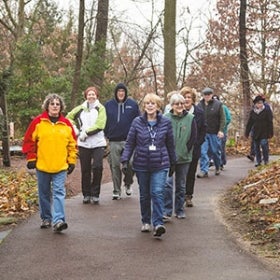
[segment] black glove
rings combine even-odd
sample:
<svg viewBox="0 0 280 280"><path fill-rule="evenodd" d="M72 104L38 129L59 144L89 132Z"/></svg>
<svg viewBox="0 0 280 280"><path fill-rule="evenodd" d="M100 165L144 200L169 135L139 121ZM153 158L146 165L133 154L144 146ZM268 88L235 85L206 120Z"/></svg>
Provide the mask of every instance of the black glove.
<svg viewBox="0 0 280 280"><path fill-rule="evenodd" d="M173 173L174 175L175 169L175 164L171 164L169 171L169 172L168 176L171 177L172 177Z"/></svg>
<svg viewBox="0 0 280 280"><path fill-rule="evenodd" d="M69 164L67 171L67 173L68 175L72 173L75 168L75 164Z"/></svg>
<svg viewBox="0 0 280 280"><path fill-rule="evenodd" d="M28 161L27 164L27 168L30 169L35 169L36 167L36 160L32 160L34 161Z"/></svg>
<svg viewBox="0 0 280 280"><path fill-rule="evenodd" d="M122 170L123 174L126 174L127 172L128 166L128 162L126 161L122 163Z"/></svg>

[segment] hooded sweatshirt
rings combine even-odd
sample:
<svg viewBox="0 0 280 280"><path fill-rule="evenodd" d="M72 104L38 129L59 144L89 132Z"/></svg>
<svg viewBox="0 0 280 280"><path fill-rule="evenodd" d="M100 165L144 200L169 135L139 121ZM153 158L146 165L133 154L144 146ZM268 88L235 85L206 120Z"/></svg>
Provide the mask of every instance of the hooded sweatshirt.
<svg viewBox="0 0 280 280"><path fill-rule="evenodd" d="M107 138L111 141L125 141L127 137L131 124L135 117L139 116L140 112L138 104L132 98L128 98L128 94L127 87L123 83L119 83L115 88L114 93L114 98L106 102L104 106L106 110L107 118L106 126L104 131ZM125 90L125 97L123 102L120 102L117 97L117 92L120 88Z"/></svg>

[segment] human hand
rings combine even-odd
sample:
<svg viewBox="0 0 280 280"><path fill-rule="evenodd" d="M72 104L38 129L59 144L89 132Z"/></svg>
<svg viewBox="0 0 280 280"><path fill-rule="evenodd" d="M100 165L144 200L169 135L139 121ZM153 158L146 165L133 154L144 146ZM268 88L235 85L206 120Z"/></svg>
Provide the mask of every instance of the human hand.
<svg viewBox="0 0 280 280"><path fill-rule="evenodd" d="M170 177L172 177L175 171L175 164L171 164L168 175Z"/></svg>
<svg viewBox="0 0 280 280"><path fill-rule="evenodd" d="M79 136L79 140L83 142L85 141L88 136L86 132L84 131L82 131Z"/></svg>
<svg viewBox="0 0 280 280"><path fill-rule="evenodd" d="M75 164L69 164L68 166L67 173L68 175L72 173L75 168Z"/></svg>
<svg viewBox="0 0 280 280"><path fill-rule="evenodd" d="M217 135L218 138L221 139L224 137L224 133L221 131L219 131Z"/></svg>
<svg viewBox="0 0 280 280"><path fill-rule="evenodd" d="M35 169L36 167L36 160L32 160L34 161L28 161L27 164L27 168L30 169Z"/></svg>
<svg viewBox="0 0 280 280"><path fill-rule="evenodd" d="M122 170L123 174L126 174L127 172L128 166L128 162L126 161L122 163Z"/></svg>

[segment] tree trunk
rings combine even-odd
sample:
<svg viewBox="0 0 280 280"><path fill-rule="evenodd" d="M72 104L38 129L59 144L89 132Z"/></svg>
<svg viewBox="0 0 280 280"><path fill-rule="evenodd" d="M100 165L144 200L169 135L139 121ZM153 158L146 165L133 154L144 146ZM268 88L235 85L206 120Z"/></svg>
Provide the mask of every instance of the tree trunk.
<svg viewBox="0 0 280 280"><path fill-rule="evenodd" d="M164 26L164 86L165 94L176 89L176 0L165 0Z"/></svg>
<svg viewBox="0 0 280 280"><path fill-rule="evenodd" d="M81 74L81 70L83 54L83 49L84 43L83 45L84 39L84 20L85 4L85 0L80 0L79 13L79 24L78 31L77 50L76 61L74 74L73 78L73 82L71 96L71 108L75 107L76 103L77 95L79 90Z"/></svg>
<svg viewBox="0 0 280 280"><path fill-rule="evenodd" d="M240 56L241 78L242 87L243 107L243 115L241 119L241 128L243 132L244 130L244 125L247 123L248 117L249 112L251 108L250 97L250 89L249 72L248 61L246 45L247 45L246 34L246 18L247 0L240 0L240 6L239 27L239 36L240 52Z"/></svg>
<svg viewBox="0 0 280 280"><path fill-rule="evenodd" d="M107 37L108 22L109 4L109 0L98 0L98 4L97 21L96 29L95 40L94 52L99 56L100 64L100 68L96 75L93 78L93 82L99 89L102 88L104 78L105 64L106 45Z"/></svg>

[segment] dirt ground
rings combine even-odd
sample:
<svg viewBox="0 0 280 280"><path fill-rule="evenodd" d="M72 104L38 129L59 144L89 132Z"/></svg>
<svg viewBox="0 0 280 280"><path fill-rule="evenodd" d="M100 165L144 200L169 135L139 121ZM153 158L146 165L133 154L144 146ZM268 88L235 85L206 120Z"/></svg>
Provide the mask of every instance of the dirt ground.
<svg viewBox="0 0 280 280"><path fill-rule="evenodd" d="M68 198L70 196L74 196L80 193L81 191L81 180L80 163L77 159L77 163L75 168L72 174L68 176L66 184L67 194ZM12 156L11 159L11 168L14 169L18 170L22 168L26 169L26 161L24 156ZM111 182L111 175L110 168L108 163L107 156L103 161L103 169L102 184L106 183Z"/></svg>

